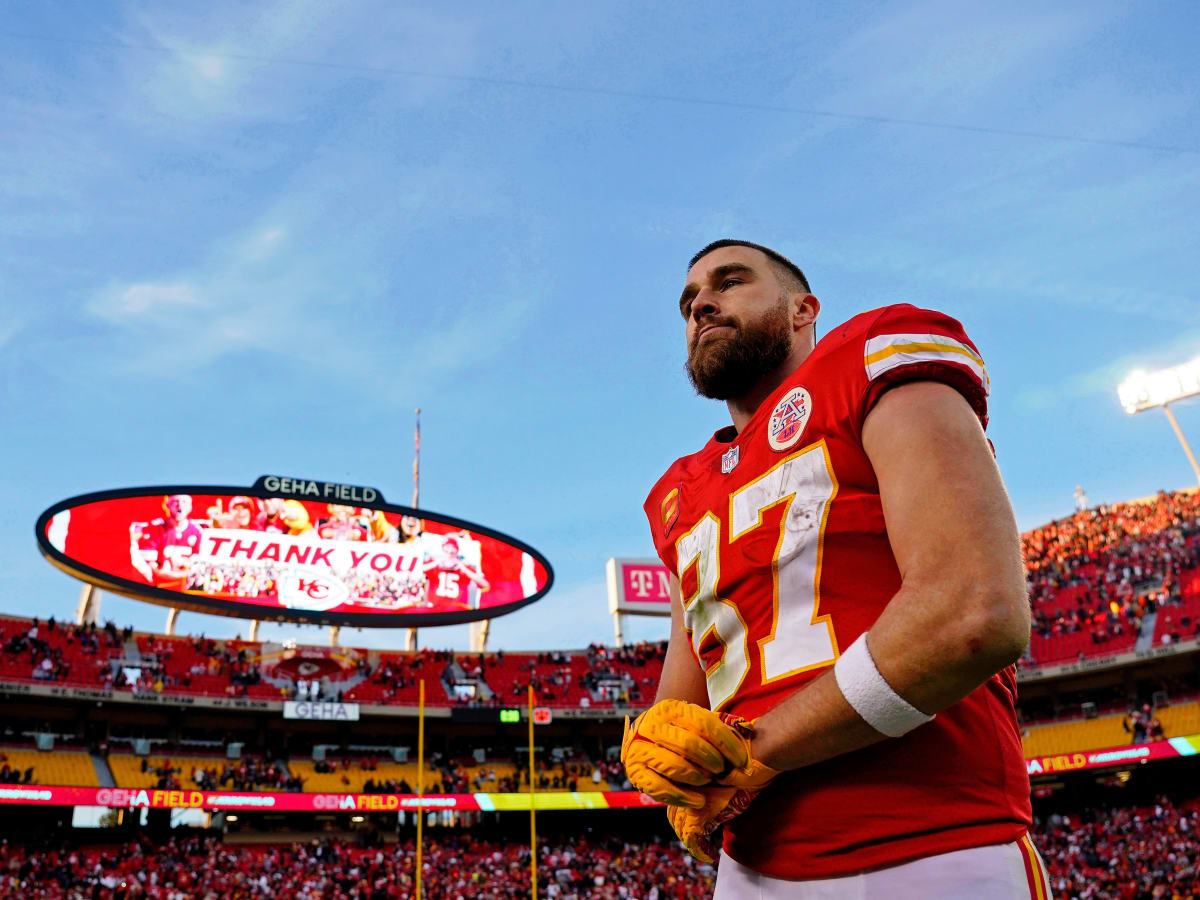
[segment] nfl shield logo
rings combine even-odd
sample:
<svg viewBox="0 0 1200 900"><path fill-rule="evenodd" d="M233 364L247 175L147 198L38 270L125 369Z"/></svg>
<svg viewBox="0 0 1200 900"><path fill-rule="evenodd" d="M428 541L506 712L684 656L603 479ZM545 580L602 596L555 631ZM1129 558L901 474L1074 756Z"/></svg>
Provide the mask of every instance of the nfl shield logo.
<svg viewBox="0 0 1200 900"><path fill-rule="evenodd" d="M723 474L729 474L737 466L739 459L739 447L735 445L728 450L721 458L721 469Z"/></svg>

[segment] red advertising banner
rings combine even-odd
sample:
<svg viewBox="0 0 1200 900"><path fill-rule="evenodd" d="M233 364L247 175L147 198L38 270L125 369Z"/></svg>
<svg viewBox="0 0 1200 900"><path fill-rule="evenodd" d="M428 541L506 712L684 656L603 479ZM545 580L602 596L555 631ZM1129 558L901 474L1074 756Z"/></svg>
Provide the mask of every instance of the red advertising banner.
<svg viewBox="0 0 1200 900"><path fill-rule="evenodd" d="M1200 734L1164 740L1134 744L1122 747L1038 757L1027 759L1027 771L1031 776L1045 774L1060 773L1125 764L1136 764L1156 760L1196 755L1200 752Z"/></svg>
<svg viewBox="0 0 1200 900"><path fill-rule="evenodd" d="M607 577L610 612L655 615L669 615L671 599L670 589L671 571L657 559L627 559L609 558L607 565Z"/></svg>
<svg viewBox="0 0 1200 900"><path fill-rule="evenodd" d="M38 545L49 560L71 574L115 592L161 604L222 615L358 626L410 627L463 622L503 615L538 599L548 591L554 577L546 559L529 546L485 527L423 511L385 505L375 489L265 476L252 488L172 487L129 489L82 496L54 505L38 519Z"/></svg>

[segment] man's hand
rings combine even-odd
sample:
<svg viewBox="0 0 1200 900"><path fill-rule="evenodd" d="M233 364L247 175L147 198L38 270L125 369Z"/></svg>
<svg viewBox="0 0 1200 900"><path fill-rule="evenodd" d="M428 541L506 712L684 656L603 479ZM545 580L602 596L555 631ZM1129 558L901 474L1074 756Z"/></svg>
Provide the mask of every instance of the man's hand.
<svg viewBox="0 0 1200 900"><path fill-rule="evenodd" d="M728 758L731 767L716 781L720 784L756 793L780 773L756 758L751 747L751 739L755 733L755 720L747 720L739 716L727 713L719 713L719 717L735 734L744 748L745 764L737 765L732 758Z"/></svg>
<svg viewBox="0 0 1200 900"><path fill-rule="evenodd" d="M723 776L741 770L749 764L748 742L718 716L698 705L668 698L657 703L631 723L626 719L621 757L629 779L640 791L666 804L700 809L706 804L704 794L692 788L711 784Z"/></svg>
<svg viewBox="0 0 1200 900"><path fill-rule="evenodd" d="M668 806L668 819L680 840L691 855L704 862L712 863L719 854L721 846L720 828L745 811L759 792L778 772L755 759L750 747L750 739L754 733L753 722L731 714L721 713L720 718L745 742L747 763L743 766L730 768L715 785L699 788L705 800L702 807Z"/></svg>
<svg viewBox="0 0 1200 900"><path fill-rule="evenodd" d="M719 828L744 811L760 790L778 773L753 757L750 741L754 733L753 723L732 714L715 714L698 706L676 700L662 700L630 725L627 720L621 755L631 782L645 793L668 804L668 818L686 849L700 860L712 862L719 850Z"/></svg>
<svg viewBox="0 0 1200 900"><path fill-rule="evenodd" d="M719 827L727 818L720 822L716 820L739 789L724 787L711 787L704 791L707 801L699 810L682 806L667 806L667 813L670 824L688 852L702 862L711 863L715 861L721 846Z"/></svg>

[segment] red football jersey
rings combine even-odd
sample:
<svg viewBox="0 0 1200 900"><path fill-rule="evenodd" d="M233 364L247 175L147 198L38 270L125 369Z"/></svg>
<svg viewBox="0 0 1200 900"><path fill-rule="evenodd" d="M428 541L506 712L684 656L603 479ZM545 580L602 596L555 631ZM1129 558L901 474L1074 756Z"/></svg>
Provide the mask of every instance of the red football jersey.
<svg viewBox="0 0 1200 900"><path fill-rule="evenodd" d="M436 556L427 555L423 567L427 583L426 599L430 605L452 609L467 609L478 608L474 601L479 592L477 587L467 573L475 574L477 570L467 562L461 554L440 552Z"/></svg>
<svg viewBox="0 0 1200 900"><path fill-rule="evenodd" d="M680 578L684 616L694 654L705 672L711 708L755 719L832 665L843 650L872 626L902 581L888 541L875 473L861 444L861 428L875 401L891 386L910 380L937 380L960 390L986 427L988 382L982 359L957 320L903 304L862 313L824 337L801 366L759 407L740 434L731 426L718 431L701 451L676 461L654 487L645 504L658 554ZM838 876L952 850L1015 840L1031 825L1029 787L1015 714L1016 670L1010 667L922 726L902 737L780 776L725 831L725 851L739 862L767 875L795 879Z"/></svg>
<svg viewBox="0 0 1200 900"><path fill-rule="evenodd" d="M149 566L155 569L170 568L174 570L183 570L187 568L189 558L200 547L201 533L195 522L189 521L185 527L171 526L163 518L157 518L141 527L136 542L137 550Z"/></svg>

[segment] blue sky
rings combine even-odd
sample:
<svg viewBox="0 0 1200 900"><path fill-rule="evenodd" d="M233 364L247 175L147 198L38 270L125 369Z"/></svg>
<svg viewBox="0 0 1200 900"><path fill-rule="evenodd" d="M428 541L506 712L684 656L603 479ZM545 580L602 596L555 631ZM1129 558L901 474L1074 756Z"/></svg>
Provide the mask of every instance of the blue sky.
<svg viewBox="0 0 1200 900"><path fill-rule="evenodd" d="M0 17L0 419L3 441L0 595L8 613L71 616L79 586L40 559L31 532L37 513L62 497L102 488L161 483L244 484L267 472L373 485L399 503L410 494L412 408L423 407L422 503L429 509L487 524L530 542L550 557L559 581L546 600L492 624L493 647L569 647L612 638L602 576L607 557L651 554L640 502L661 471L727 421L723 405L694 397L682 373L682 327L676 307L687 257L714 237L739 236L773 245L802 264L822 302L825 327L875 306L906 300L956 315L982 350L993 382L991 435L1022 527L1068 513L1076 483L1100 503L1190 484L1193 476L1161 413L1125 416L1114 387L1131 367L1179 364L1200 354L1200 53L1200 7L1167 3L975 3L715 4L689 3L381 3L8 4ZM159 630L163 609L106 596L106 616ZM180 630L232 637L244 622L182 613ZM399 632L342 632L346 644L396 646ZM466 646L465 628L422 632L431 645ZM1180 425L1200 445L1200 404L1180 405ZM263 634L324 641L317 629L264 629ZM665 635L662 619L631 624L633 636Z"/></svg>

